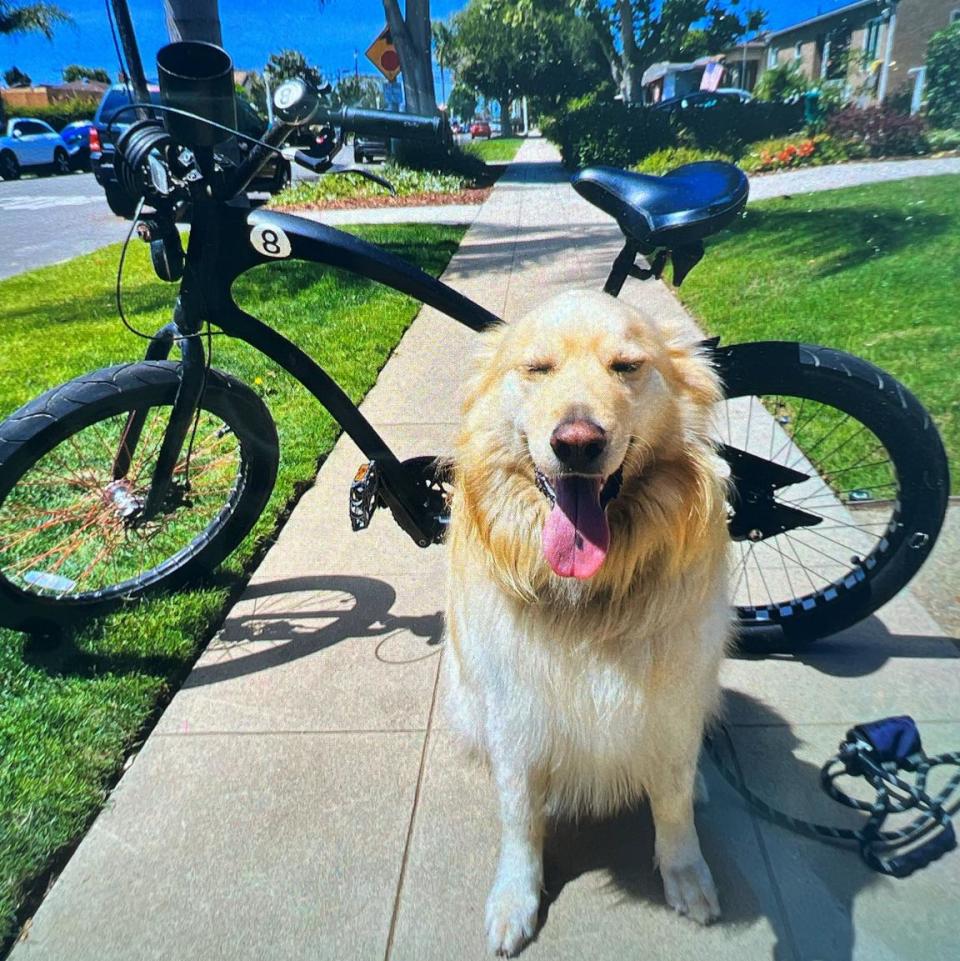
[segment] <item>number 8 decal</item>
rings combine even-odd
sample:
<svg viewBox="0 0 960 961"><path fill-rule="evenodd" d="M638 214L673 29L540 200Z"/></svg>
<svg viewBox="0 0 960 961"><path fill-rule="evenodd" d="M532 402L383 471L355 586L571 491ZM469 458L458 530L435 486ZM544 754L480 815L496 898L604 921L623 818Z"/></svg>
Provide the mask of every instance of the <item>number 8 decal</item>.
<svg viewBox="0 0 960 961"><path fill-rule="evenodd" d="M285 258L291 255L291 245L288 237L280 227L261 225L254 226L250 238L252 246L263 255L274 258Z"/></svg>

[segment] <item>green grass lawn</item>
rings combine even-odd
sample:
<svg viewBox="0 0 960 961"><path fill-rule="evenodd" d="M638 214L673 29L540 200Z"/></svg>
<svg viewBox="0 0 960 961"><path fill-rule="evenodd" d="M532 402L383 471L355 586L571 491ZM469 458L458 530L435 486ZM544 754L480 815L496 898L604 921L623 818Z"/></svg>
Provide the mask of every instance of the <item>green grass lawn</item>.
<svg viewBox="0 0 960 961"><path fill-rule="evenodd" d="M17 910L36 893L36 883L79 837L99 808L127 753L181 681L287 507L315 475L318 458L330 449L339 431L334 422L299 385L245 345L214 338L214 365L230 371L263 393L279 428L282 452L279 480L267 510L243 545L208 583L93 622L49 649L19 633L0 631L0 946L15 932ZM112 299L119 247L114 247L0 282L0 418L49 387L91 369L141 357L145 344L121 328ZM319 360L356 401L364 395L420 306L410 298L343 273L290 262L266 265L241 278L235 289L239 304L283 331ZM356 228L356 232L438 276L458 246L463 228L411 225ZM133 324L151 332L168 319L175 288L154 278L145 245L135 242L126 261L125 304Z"/></svg>
<svg viewBox="0 0 960 961"><path fill-rule="evenodd" d="M473 140L463 144L463 149L486 162L504 163L512 161L524 139L517 137L508 137L483 140Z"/></svg>
<svg viewBox="0 0 960 961"><path fill-rule="evenodd" d="M930 411L941 432L950 458L953 492L960 490L960 326L957 315L960 280L960 176L942 176L892 182L761 202L750 206L744 219L707 242L707 256L680 289L682 301L703 321L705 329L729 342L766 339L799 340L839 348L867 358L904 382Z"/></svg>

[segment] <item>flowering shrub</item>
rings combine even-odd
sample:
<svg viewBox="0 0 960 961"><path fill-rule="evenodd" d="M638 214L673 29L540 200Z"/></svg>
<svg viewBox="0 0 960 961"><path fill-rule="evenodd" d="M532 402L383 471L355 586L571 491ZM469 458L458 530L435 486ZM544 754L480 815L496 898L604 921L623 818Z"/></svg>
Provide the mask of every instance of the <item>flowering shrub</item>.
<svg viewBox="0 0 960 961"><path fill-rule="evenodd" d="M851 157L874 157L923 154L929 151L926 122L922 117L901 114L884 107L861 109L850 106L831 116L827 124L827 132L836 140L844 144Z"/></svg>
<svg viewBox="0 0 960 961"><path fill-rule="evenodd" d="M757 173L839 162L847 157L842 147L826 135L819 134L812 137L777 139L757 142L751 145L739 162L741 167L749 172Z"/></svg>

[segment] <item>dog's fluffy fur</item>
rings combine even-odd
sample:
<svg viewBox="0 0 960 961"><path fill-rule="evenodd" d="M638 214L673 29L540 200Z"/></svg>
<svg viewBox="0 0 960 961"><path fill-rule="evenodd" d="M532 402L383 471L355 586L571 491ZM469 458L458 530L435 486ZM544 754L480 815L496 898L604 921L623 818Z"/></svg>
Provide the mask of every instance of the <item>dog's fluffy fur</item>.
<svg viewBox="0 0 960 961"><path fill-rule="evenodd" d="M542 883L542 840L547 815L607 812L648 796L656 829L656 855L669 905L703 923L719 916L717 897L693 824L693 795L702 732L719 703L718 671L731 632L727 594L725 481L710 438L710 422L721 388L711 367L678 331L659 328L653 321L606 294L571 291L544 304L520 321L487 334L464 401L462 428L455 450L455 479L449 540L448 643L444 661L447 709L453 725L489 762L499 795L502 826L500 859L486 914L488 945L499 954L515 954L534 933ZM604 480L622 466L622 489L607 508L610 547L600 569L589 578L559 577L545 559L541 536L552 505L535 483L535 468L552 478L564 472L549 443L555 427L576 417L601 426L607 441L600 472Z"/></svg>

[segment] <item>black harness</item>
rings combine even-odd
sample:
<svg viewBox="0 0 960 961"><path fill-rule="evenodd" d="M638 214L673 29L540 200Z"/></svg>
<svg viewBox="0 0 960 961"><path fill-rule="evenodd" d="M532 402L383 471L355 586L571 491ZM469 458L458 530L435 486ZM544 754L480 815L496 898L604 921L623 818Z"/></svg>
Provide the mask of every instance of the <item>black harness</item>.
<svg viewBox="0 0 960 961"><path fill-rule="evenodd" d="M950 798L960 785L960 771L932 798L925 789L929 770L944 763L960 767L960 751L929 757L924 753L917 725L910 716L895 716L852 727L839 746L839 751L822 766L820 777L822 789L841 804L870 814L861 830L841 829L796 819L771 807L746 787L741 776L724 760L713 737L704 739L708 752L725 779L765 818L799 833L828 842L857 842L862 860L875 871L902 879L943 856L958 845L951 816L960 806L960 798ZM840 776L864 777L877 794L872 804L852 797L838 787L835 780ZM885 818L917 809L919 815L901 830L883 830ZM721 726L728 748L732 749L729 732ZM909 782L901 775L905 772L914 776Z"/></svg>

